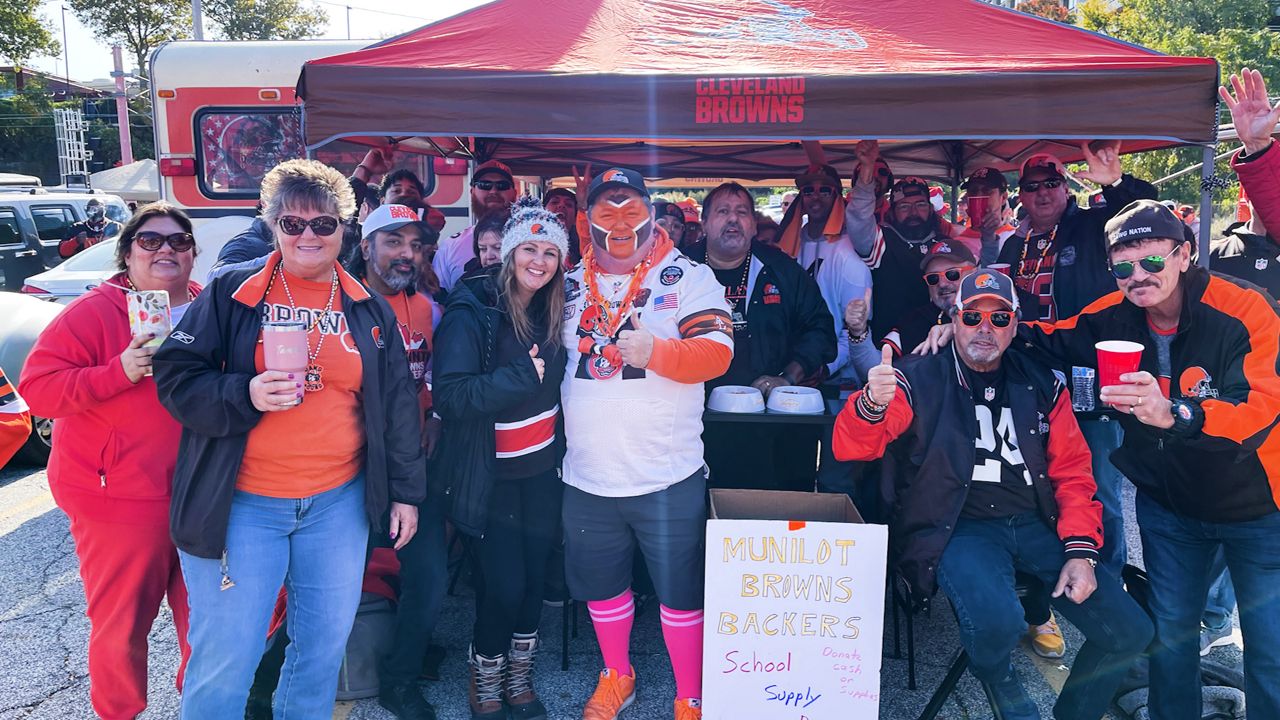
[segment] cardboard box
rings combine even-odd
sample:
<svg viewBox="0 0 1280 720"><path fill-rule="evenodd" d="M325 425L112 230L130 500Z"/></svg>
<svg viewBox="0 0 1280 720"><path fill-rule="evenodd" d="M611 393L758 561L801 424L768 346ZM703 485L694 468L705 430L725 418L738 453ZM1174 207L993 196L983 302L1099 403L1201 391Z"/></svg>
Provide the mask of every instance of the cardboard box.
<svg viewBox="0 0 1280 720"><path fill-rule="evenodd" d="M887 540L886 526L865 524L847 495L772 491L712 489L706 540L703 713L706 720L858 720L878 718Z"/></svg>

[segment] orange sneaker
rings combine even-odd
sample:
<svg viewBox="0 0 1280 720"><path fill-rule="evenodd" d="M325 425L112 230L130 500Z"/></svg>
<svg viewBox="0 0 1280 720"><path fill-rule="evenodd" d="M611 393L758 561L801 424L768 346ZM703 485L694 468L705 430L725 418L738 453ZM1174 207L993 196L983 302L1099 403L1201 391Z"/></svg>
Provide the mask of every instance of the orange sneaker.
<svg viewBox="0 0 1280 720"><path fill-rule="evenodd" d="M635 687L636 681L633 667L631 675L623 675L610 668L605 668L600 674L597 688L587 703L583 711L583 720L617 720L620 712L633 703L635 696Z"/></svg>
<svg viewBox="0 0 1280 720"><path fill-rule="evenodd" d="M702 716L702 712L700 699L694 698L688 698L684 699L676 699L674 707L674 720L701 720Z"/></svg>

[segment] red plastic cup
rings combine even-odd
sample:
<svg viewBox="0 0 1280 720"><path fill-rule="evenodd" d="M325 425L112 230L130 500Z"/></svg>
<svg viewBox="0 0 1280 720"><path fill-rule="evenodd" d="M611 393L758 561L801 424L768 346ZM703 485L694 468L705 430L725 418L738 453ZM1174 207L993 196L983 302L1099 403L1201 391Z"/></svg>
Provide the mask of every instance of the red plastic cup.
<svg viewBox="0 0 1280 720"><path fill-rule="evenodd" d="M1120 376L1124 374L1138 371L1144 346L1139 343L1127 341L1112 340L1099 342L1095 344L1098 360L1098 387L1102 388L1122 384Z"/></svg>
<svg viewBox="0 0 1280 720"><path fill-rule="evenodd" d="M988 266L988 268L1001 273L1011 278L1011 265L1008 263L993 263Z"/></svg>
<svg viewBox="0 0 1280 720"><path fill-rule="evenodd" d="M990 197L985 195L967 197L967 212L971 228L980 228L990 206Z"/></svg>

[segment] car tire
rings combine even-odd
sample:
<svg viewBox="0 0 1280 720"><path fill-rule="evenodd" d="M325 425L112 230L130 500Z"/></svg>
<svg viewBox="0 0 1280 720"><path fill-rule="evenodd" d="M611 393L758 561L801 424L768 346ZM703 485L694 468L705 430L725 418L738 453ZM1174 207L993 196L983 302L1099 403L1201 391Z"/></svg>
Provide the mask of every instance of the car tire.
<svg viewBox="0 0 1280 720"><path fill-rule="evenodd" d="M24 444L14 456L13 462L33 466L43 466L47 464L51 453L53 420L32 416L32 432Z"/></svg>

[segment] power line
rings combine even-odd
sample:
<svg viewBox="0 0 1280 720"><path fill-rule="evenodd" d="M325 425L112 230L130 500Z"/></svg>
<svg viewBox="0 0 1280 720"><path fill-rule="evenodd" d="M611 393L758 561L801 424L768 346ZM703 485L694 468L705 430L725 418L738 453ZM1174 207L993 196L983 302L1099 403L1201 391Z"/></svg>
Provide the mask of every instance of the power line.
<svg viewBox="0 0 1280 720"><path fill-rule="evenodd" d="M327 0L312 0L316 3L340 8L380 14L405 18L428 21L429 22L434 19L428 17L404 14L382 10L372 9L346 3L334 2Z"/></svg>

